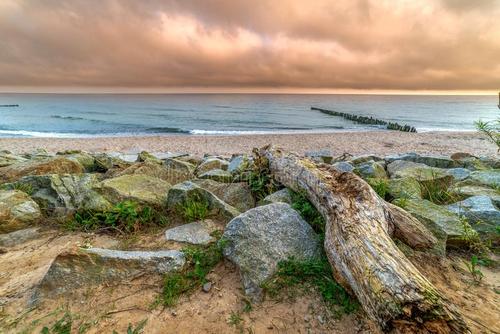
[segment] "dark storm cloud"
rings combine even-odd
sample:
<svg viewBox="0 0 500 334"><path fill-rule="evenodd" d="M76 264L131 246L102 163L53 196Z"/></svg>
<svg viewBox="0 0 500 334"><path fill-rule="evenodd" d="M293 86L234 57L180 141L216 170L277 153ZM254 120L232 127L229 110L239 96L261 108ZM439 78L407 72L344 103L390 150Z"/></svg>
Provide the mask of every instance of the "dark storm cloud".
<svg viewBox="0 0 500 334"><path fill-rule="evenodd" d="M418 2L353 0L335 1L318 0L306 2L298 0L264 1L201 1L187 0L181 1L83 0L79 1L45 0L1 0L0 8L0 87L46 87L50 86L159 88L180 87L223 88L308 88L489 90L499 89L500 80L500 6L498 1L427 0Z"/></svg>

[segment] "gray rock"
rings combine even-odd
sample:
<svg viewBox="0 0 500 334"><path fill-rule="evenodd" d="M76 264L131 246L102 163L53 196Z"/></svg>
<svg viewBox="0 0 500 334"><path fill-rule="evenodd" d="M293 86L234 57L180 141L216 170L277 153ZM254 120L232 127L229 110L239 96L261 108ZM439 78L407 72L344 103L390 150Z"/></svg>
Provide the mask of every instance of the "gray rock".
<svg viewBox="0 0 500 334"><path fill-rule="evenodd" d="M175 250L159 251L124 251L97 248L81 249L77 252L64 253L57 256L41 281L37 286L29 304L35 305L47 298L52 298L63 295L71 295L74 290L83 287L87 288L99 284L129 279L140 274L162 274L181 270L185 263L184 253Z"/></svg>
<svg viewBox="0 0 500 334"><path fill-rule="evenodd" d="M469 180L474 183L482 185L485 185L489 187L500 187L500 169L493 169L491 170L483 170L473 171L470 175Z"/></svg>
<svg viewBox="0 0 500 334"><path fill-rule="evenodd" d="M372 178L376 178L378 179L383 178L387 178L387 175L384 167L383 162L379 162L369 161L370 162L365 162L357 165L354 170L355 173L359 175L363 178L365 179Z"/></svg>
<svg viewBox="0 0 500 334"><path fill-rule="evenodd" d="M333 154L330 150L326 149L321 149L323 150L313 151L309 151L305 153L305 156L313 159L319 162L328 163L328 164L332 162L333 158Z"/></svg>
<svg viewBox="0 0 500 334"><path fill-rule="evenodd" d="M496 230L500 225L500 211L495 206L490 198L486 196L474 196L462 201L447 206L447 209L461 216L467 217L473 228L481 234L490 235L496 234Z"/></svg>
<svg viewBox="0 0 500 334"><path fill-rule="evenodd" d="M408 198L421 199L421 188L419 183L416 179L409 177L404 178L392 179L388 180L388 194L392 196L392 197L396 199L401 198Z"/></svg>
<svg viewBox="0 0 500 334"><path fill-rule="evenodd" d="M353 165L349 163L344 161L340 161L333 164L333 167L342 172L353 172L354 170L354 169Z"/></svg>
<svg viewBox="0 0 500 334"><path fill-rule="evenodd" d="M143 151L138 154L136 162L149 162L157 164L162 164L163 162L163 161L152 154L146 151Z"/></svg>
<svg viewBox="0 0 500 334"><path fill-rule="evenodd" d="M481 165L488 167L486 168L500 169L500 159L496 158L496 159L489 157L483 157L485 156L481 157L480 156L479 161L483 164Z"/></svg>
<svg viewBox="0 0 500 334"><path fill-rule="evenodd" d="M207 283L203 284L202 289L205 293L211 292L210 291L212 287L212 283L210 282L205 282Z"/></svg>
<svg viewBox="0 0 500 334"><path fill-rule="evenodd" d="M223 237L225 241L223 252L225 256L239 267L246 293L256 301L260 300L262 291L261 284L273 276L277 269L278 263L293 257L299 260L311 259L319 256L321 247L317 236L310 226L302 219L300 215L287 204L283 203L275 203L249 210L232 220L226 227Z"/></svg>
<svg viewBox="0 0 500 334"><path fill-rule="evenodd" d="M207 222L201 221L182 225L169 229L165 233L165 237L167 241L171 241L182 242L188 243L196 245L206 245L216 240L210 235L214 230L213 226Z"/></svg>
<svg viewBox="0 0 500 334"><path fill-rule="evenodd" d="M288 188L284 188L271 194L267 196L262 200L261 204L264 205L275 203L281 203L292 204L292 196L291 192Z"/></svg>
<svg viewBox="0 0 500 334"><path fill-rule="evenodd" d="M30 187L32 191L31 197L45 210L59 214L65 214L80 210L104 211L111 206L107 200L92 189L95 186L100 182L96 174L53 174L51 175L28 176L21 179L15 183Z"/></svg>
<svg viewBox="0 0 500 334"><path fill-rule="evenodd" d="M26 193L18 190L0 190L0 233L6 233L21 229L22 229L37 221L41 216L41 212L38 204L31 199Z"/></svg>
<svg viewBox="0 0 500 334"><path fill-rule="evenodd" d="M477 196L486 196L490 198L496 206L500 206L500 193L496 190L482 186L463 184L457 184L456 186L450 189L451 193L456 195L468 197Z"/></svg>
<svg viewBox="0 0 500 334"><path fill-rule="evenodd" d="M204 179L208 179L220 182L231 183L234 179L233 175L228 171L223 170L219 169L213 169L199 175L199 178Z"/></svg>
<svg viewBox="0 0 500 334"><path fill-rule="evenodd" d="M36 239L40 236L40 228L36 227L32 227L34 228L29 228L16 231L5 234L0 234L0 247L12 247L26 242L31 240Z"/></svg>
<svg viewBox="0 0 500 334"><path fill-rule="evenodd" d="M179 160L177 159L169 158L164 160L164 165L168 170L175 178L175 182L171 182L171 184L174 184L188 180L194 179L195 166L188 162Z"/></svg>
<svg viewBox="0 0 500 334"><path fill-rule="evenodd" d="M460 181L464 180L469 177L470 173L470 172L468 169L464 168L450 168L452 169L447 169L446 172L447 174L452 176L453 177L455 181Z"/></svg>
<svg viewBox="0 0 500 334"><path fill-rule="evenodd" d="M253 196L249 185L245 182L223 183L207 179L194 179L192 182L209 191L225 202L232 206L241 212L244 212L254 207L255 207L255 200Z"/></svg>
<svg viewBox="0 0 500 334"><path fill-rule="evenodd" d="M414 162L418 163L422 163L426 165L431 167L442 168L452 168L463 167L463 164L458 161L452 159L447 157L441 156L417 156Z"/></svg>
<svg viewBox="0 0 500 334"><path fill-rule="evenodd" d="M80 163L62 156L56 156L58 157L51 158L37 159L20 162L4 167L0 167L0 182L13 182L25 176L38 175L61 174L76 174L84 172L84 168Z"/></svg>
<svg viewBox="0 0 500 334"><path fill-rule="evenodd" d="M197 167L196 172L196 174L200 175L209 171L217 169L222 170L227 170L229 165L229 162L220 158L214 157L209 157L205 159L201 162L201 164Z"/></svg>
<svg viewBox="0 0 500 334"><path fill-rule="evenodd" d="M447 173L447 170L428 166L424 164L420 163L416 163L409 161L401 160L397 160L392 162L387 165L387 170L391 178L413 178L420 182L421 184L425 185L429 183L438 183L444 186L449 186L453 181L453 176Z"/></svg>
<svg viewBox="0 0 500 334"><path fill-rule="evenodd" d="M206 205L209 215L216 215L228 220L229 220L239 215L239 211L223 201L209 191L200 187L191 181L187 181L176 185L169 190L166 202L167 209L178 210L185 206L190 201L202 203Z"/></svg>
<svg viewBox="0 0 500 334"><path fill-rule="evenodd" d="M385 162L388 164L397 160L408 161L415 162L419 156L417 153L412 152L410 153L391 155L384 157Z"/></svg>
<svg viewBox="0 0 500 334"><path fill-rule="evenodd" d="M236 174L243 172L248 169L252 166L253 162L251 158L245 155L240 155L233 157L230 162L227 170L231 173Z"/></svg>
<svg viewBox="0 0 500 334"><path fill-rule="evenodd" d="M27 159L23 157L16 155L15 155L8 151L0 151L0 167L3 167L8 166L13 164L27 161Z"/></svg>

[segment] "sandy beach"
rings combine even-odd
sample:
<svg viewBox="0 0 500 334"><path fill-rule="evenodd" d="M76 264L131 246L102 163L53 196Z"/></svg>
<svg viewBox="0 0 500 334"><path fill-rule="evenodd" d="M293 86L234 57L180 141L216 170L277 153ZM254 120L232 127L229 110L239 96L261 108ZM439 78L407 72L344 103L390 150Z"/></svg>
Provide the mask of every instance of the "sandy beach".
<svg viewBox="0 0 500 334"><path fill-rule="evenodd" d="M132 153L144 150L155 152L184 152L196 155L213 154L226 155L251 152L252 148L273 144L287 150L301 154L313 150L326 149L339 155L345 152L355 155L372 153L381 155L405 152L427 153L448 155L457 152L465 152L477 155L484 155L494 157L498 155L495 147L478 134L474 132L441 132L409 133L390 131L380 131L376 132L355 132L299 134L245 135L221 136L186 136L182 135L84 138L0 138L0 149L7 150L17 153L30 152L38 148L42 148L52 152L70 149L77 149L92 152L117 152Z"/></svg>

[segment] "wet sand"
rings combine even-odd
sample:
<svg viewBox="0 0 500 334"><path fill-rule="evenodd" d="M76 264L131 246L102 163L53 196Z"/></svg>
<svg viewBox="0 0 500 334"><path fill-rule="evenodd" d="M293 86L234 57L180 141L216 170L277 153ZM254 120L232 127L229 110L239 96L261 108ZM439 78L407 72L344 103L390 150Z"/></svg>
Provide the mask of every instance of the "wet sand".
<svg viewBox="0 0 500 334"><path fill-rule="evenodd" d="M408 133L392 131L379 131L375 132L349 132L310 134L282 134L215 136L178 135L84 138L0 138L0 150L7 150L17 153L31 152L38 148L43 148L50 152L54 152L71 149L77 149L92 152L107 152L114 151L128 153L133 153L143 150L154 152L179 152L197 155L210 154L229 155L239 153L249 153L253 148L273 144L287 150L301 154L307 151L325 149L329 150L335 155L339 155L345 152L355 155L372 153L380 155L407 152L427 153L449 155L456 152L465 152L477 155L498 156L495 146L487 141L480 135L474 132L442 132Z"/></svg>

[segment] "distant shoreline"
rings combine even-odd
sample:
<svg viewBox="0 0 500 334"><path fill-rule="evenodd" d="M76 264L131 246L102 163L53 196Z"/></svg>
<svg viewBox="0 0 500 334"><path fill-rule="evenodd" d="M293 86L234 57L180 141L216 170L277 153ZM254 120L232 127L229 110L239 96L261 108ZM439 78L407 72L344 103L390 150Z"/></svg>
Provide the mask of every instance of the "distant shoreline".
<svg viewBox="0 0 500 334"><path fill-rule="evenodd" d="M411 152L449 155L456 152L467 152L475 155L498 156L496 148L475 132L466 132L438 131L418 133L407 133L395 131L351 131L347 132L274 134L232 135L184 135L180 134L143 136L107 137L81 138L0 138L0 149L7 150L17 153L29 152L39 148L54 152L71 149L75 149L93 152L138 152L145 150L152 152L186 152L197 155L211 154L226 155L241 153L250 153L253 147L260 147L271 144L299 153L323 149L330 150L334 155L339 155L345 152L356 155L363 154L389 154L405 152Z"/></svg>

